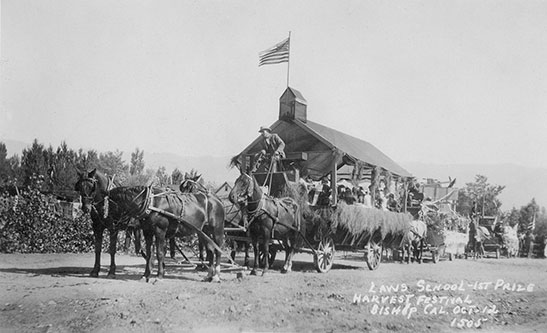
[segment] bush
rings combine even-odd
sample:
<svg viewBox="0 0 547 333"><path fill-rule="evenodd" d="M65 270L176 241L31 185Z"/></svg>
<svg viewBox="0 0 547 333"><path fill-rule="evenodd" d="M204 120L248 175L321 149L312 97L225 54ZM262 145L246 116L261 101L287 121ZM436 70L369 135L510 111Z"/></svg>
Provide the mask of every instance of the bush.
<svg viewBox="0 0 547 333"><path fill-rule="evenodd" d="M51 196L45 195L35 189L30 188L22 191L19 196L11 197L3 196L3 200L0 206L0 252L10 253L15 252L26 253L87 252L93 249L93 237L91 220L88 214L79 217L74 220L57 215L51 203L56 199Z"/></svg>

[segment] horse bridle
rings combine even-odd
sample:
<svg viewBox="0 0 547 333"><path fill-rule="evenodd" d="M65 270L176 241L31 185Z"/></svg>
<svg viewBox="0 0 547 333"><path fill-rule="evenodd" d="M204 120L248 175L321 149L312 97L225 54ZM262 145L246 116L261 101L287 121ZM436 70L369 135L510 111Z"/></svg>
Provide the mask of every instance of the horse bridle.
<svg viewBox="0 0 547 333"><path fill-rule="evenodd" d="M98 212L96 205L103 203L104 207L104 211L103 218L106 218L108 215L108 209L110 200L108 197L108 193L112 186L113 182L107 177L107 191L105 196L99 201L95 201L95 197L97 194L97 187L98 179L90 177L85 177L87 178L80 179L80 183L83 182L90 182L92 185L92 189L89 195L82 195L80 190L80 196L85 199L92 203L90 204L92 208L97 214Z"/></svg>

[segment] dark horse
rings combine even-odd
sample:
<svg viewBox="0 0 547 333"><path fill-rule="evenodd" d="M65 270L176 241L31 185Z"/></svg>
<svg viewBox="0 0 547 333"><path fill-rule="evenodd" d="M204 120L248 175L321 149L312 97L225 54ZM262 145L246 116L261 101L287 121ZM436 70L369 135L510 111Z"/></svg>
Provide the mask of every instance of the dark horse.
<svg viewBox="0 0 547 333"><path fill-rule="evenodd" d="M146 243L146 269L143 277L148 281L152 270L152 243L154 236L156 241L156 252L158 263L158 278L164 278L164 268L165 240L173 237L177 232L186 235L190 235L196 232L206 245L209 264L209 270L208 281L221 281L219 276L221 253L220 247L224 240L224 209L219 200L200 193L181 193L168 188L158 188L138 186L136 187L119 187L110 191L110 200L128 215L140 219ZM212 243L209 238L204 237L212 237Z"/></svg>
<svg viewBox="0 0 547 333"><path fill-rule="evenodd" d="M108 228L110 238L109 251L111 258L110 268L108 274L109 277L115 277L115 256L118 236L118 232L125 229L127 233L133 232L135 237L135 249L138 254L140 251L140 231L136 228L128 227L128 219L120 220L114 218L116 207L111 207L108 197L109 190L114 186L112 180L102 173L96 170L89 172L78 172L79 178L74 188L79 192L82 202L82 209L84 213L90 213L92 221L92 225L94 236L95 262L94 267L89 276L98 277L100 269L101 254L104 230Z"/></svg>
<svg viewBox="0 0 547 333"><path fill-rule="evenodd" d="M242 212L233 204L229 203L229 208L224 201L213 193L208 190L203 183L203 178L193 170L189 173L185 173L183 180L181 183L179 188L182 193L203 193L207 194L209 198L212 196L218 199L223 203L225 212L225 227L233 227L244 226L246 222L244 220ZM249 261L249 242L245 241L232 240L232 250L230 255L233 261L235 258L236 252L240 244L244 246L245 256L244 265L248 267ZM200 259L203 263L203 246L202 242L199 242L199 253ZM235 235L241 238L244 238L248 235L243 231L238 231ZM230 235L234 235L232 231Z"/></svg>
<svg viewBox="0 0 547 333"><path fill-rule="evenodd" d="M293 257L300 227L300 208L294 199L290 198L277 199L264 194L254 177L248 175L242 172L235 182L234 187L229 195L230 201L240 207L246 207L246 211L248 215L249 229L254 249L254 262L251 275L256 275L256 269L259 263L259 240L262 241L262 248L264 253L268 254L270 241L274 239L282 240L286 253L285 263L282 272L285 273L291 271ZM264 267L262 275L266 274L269 265L266 263Z"/></svg>

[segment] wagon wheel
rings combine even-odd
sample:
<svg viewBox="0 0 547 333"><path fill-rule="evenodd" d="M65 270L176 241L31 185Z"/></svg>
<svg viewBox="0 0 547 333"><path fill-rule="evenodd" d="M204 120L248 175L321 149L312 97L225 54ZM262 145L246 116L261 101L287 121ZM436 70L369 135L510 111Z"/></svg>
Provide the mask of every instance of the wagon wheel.
<svg viewBox="0 0 547 333"><path fill-rule="evenodd" d="M373 236L369 241L366 246L366 255L365 259L368 267L371 271L377 269L380 264L382 257L382 245L381 241L376 241Z"/></svg>
<svg viewBox="0 0 547 333"><path fill-rule="evenodd" d="M332 267L334 259L335 251L335 246L332 237L328 236L323 236L320 241L317 249L314 255L314 263L318 272L325 273L329 271Z"/></svg>

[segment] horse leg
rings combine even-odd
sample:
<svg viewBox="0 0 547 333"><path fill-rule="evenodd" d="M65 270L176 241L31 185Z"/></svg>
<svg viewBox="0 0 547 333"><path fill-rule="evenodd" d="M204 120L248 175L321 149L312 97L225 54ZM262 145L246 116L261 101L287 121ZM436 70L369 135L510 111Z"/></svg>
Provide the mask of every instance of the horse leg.
<svg viewBox="0 0 547 333"><path fill-rule="evenodd" d="M166 235L166 230L159 226L155 226L156 248L156 253L158 265L158 269L157 278L159 279L163 279L165 274L165 266L164 259L166 247L165 241Z"/></svg>
<svg viewBox="0 0 547 333"><path fill-rule="evenodd" d="M221 255L222 253L220 251L213 248L211 252L211 256L214 252L215 257L214 268L214 273L213 275L212 282L220 282L220 277L221 265L220 267L221 259ZM213 239L216 244L216 245L221 246L224 242L224 229L219 227L214 229L213 235L214 235ZM211 266L213 263L212 257L210 261L210 262ZM220 223L223 223L224 218L218 221L220 221Z"/></svg>
<svg viewBox="0 0 547 333"><path fill-rule="evenodd" d="M94 221L93 224L94 242L95 256L95 260L94 267L90 273L90 277L98 277L99 271L100 271L101 253L103 240L104 226L100 223Z"/></svg>
<svg viewBox="0 0 547 333"><path fill-rule="evenodd" d="M125 254L128 254L129 249L131 241L131 234L134 229L133 227L127 227L127 229L125 231L125 239L124 243L123 250Z"/></svg>
<svg viewBox="0 0 547 333"><path fill-rule="evenodd" d="M262 272L262 276L264 276L268 270L269 268L269 253L270 241L269 237L265 237L265 238L263 246L265 260L265 264Z"/></svg>
<svg viewBox="0 0 547 333"><path fill-rule="evenodd" d="M406 260L407 264L410 264L412 254L411 253L411 244L410 242L405 245L405 249L406 255L407 253Z"/></svg>
<svg viewBox="0 0 547 333"><path fill-rule="evenodd" d="M141 251L141 233L140 229L135 227L133 230L134 237L134 241L135 251L136 255L139 255Z"/></svg>
<svg viewBox="0 0 547 333"><path fill-rule="evenodd" d="M176 247L175 238L174 236L169 239L170 259L175 259L176 253Z"/></svg>
<svg viewBox="0 0 547 333"><path fill-rule="evenodd" d="M119 231L114 228L113 228L109 230L110 232L110 238L109 251L111 260L110 263L110 268L107 277L111 278L115 278L115 269L116 271L115 258L116 251L118 236L118 232Z"/></svg>
<svg viewBox="0 0 547 333"><path fill-rule="evenodd" d="M249 266L249 253L250 243L246 241L244 243L245 258L244 256L244 266Z"/></svg>
<svg viewBox="0 0 547 333"><path fill-rule="evenodd" d="M420 258L418 259L418 263L423 263L424 250L425 240L422 238L420 241L420 250L418 251L418 255Z"/></svg>
<svg viewBox="0 0 547 333"><path fill-rule="evenodd" d="M253 236L252 241L254 255L253 262L253 267L251 272L250 275L257 275L256 268L258 267L259 257L259 245L258 238L254 238Z"/></svg>
<svg viewBox="0 0 547 333"><path fill-rule="evenodd" d="M269 268L269 254L270 246L271 236L269 228L261 228L263 229L261 232L264 237L263 248L264 253L265 263L262 273L263 277L267 272Z"/></svg>
<svg viewBox="0 0 547 333"><path fill-rule="evenodd" d="M142 278L148 283L149 279L152 269L152 259L151 261L152 253L152 248L153 238L154 234L153 234L152 230L148 229L143 229L144 239L145 237L146 256L145 260L146 260L145 272Z"/></svg>
<svg viewBox="0 0 547 333"><path fill-rule="evenodd" d="M287 273L292 271L292 258L294 254L294 245L295 243L290 240L288 240L285 244L286 256L285 263L283 268L281 272L283 273Z"/></svg>

